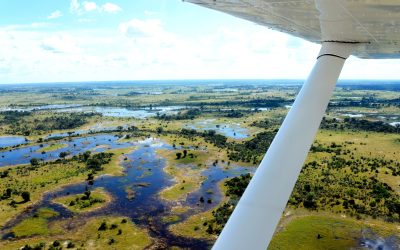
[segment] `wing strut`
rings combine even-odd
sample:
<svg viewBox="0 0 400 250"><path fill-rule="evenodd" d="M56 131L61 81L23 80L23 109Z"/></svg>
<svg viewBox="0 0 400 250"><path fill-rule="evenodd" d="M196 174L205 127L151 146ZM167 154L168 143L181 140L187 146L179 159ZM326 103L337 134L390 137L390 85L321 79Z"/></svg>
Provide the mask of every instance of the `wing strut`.
<svg viewBox="0 0 400 250"><path fill-rule="evenodd" d="M351 43L331 42L324 42L313 69L303 86L294 103L246 190L214 246L213 250L233 250L237 249L266 250L287 203L320 124L345 61L357 45Z"/></svg>

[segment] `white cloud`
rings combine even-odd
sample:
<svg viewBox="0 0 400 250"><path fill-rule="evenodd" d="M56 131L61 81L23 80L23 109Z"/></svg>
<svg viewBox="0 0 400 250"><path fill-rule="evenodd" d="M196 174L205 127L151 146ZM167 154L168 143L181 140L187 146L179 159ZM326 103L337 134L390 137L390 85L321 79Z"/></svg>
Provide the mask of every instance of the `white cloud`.
<svg viewBox="0 0 400 250"><path fill-rule="evenodd" d="M112 13L116 13L122 11L122 8L119 6L115 4L111 3L104 3L106 4L102 5L101 9L105 12Z"/></svg>
<svg viewBox="0 0 400 250"><path fill-rule="evenodd" d="M208 32L192 32L190 36L186 33L173 32L165 27L160 20L134 19L119 25L119 29L73 30L63 31L51 29L38 29L15 27L0 27L0 83L13 82L75 81L156 79L253 78L305 78L309 74L320 46L248 23L240 25L213 28ZM350 58L344 66L343 78L400 78L398 67L398 60L363 60ZM79 9L84 10L81 4Z"/></svg>
<svg viewBox="0 0 400 250"><path fill-rule="evenodd" d="M96 10L98 8L96 3L94 2L84 1L82 4L83 7L85 11L89 12L92 11Z"/></svg>
<svg viewBox="0 0 400 250"><path fill-rule="evenodd" d="M10 25L0 28L3 30L11 30L9 31L18 30L37 30L51 26L51 23L47 22L33 22L35 23L25 24L20 24Z"/></svg>
<svg viewBox="0 0 400 250"><path fill-rule="evenodd" d="M81 4L77 1L79 0L71 0L70 7L71 14L72 13L78 14L82 11L80 10L81 8Z"/></svg>
<svg viewBox="0 0 400 250"><path fill-rule="evenodd" d="M143 37L158 36L162 35L166 33L162 28L160 20L154 19L148 20L132 19L131 21L125 22L120 24L119 27L120 32L129 37Z"/></svg>
<svg viewBox="0 0 400 250"><path fill-rule="evenodd" d="M58 10L57 10L53 12L46 18L49 19L54 19L58 18L62 16L62 12Z"/></svg>
<svg viewBox="0 0 400 250"><path fill-rule="evenodd" d="M55 53L80 53L81 51L82 50L78 47L74 38L70 36L66 35L61 35L59 36L55 36L43 39L42 43L41 44L41 48L47 51L49 51Z"/></svg>
<svg viewBox="0 0 400 250"><path fill-rule="evenodd" d="M79 15L81 15L85 13L92 12L96 11L98 13L102 12L109 13L116 13L122 11L122 8L116 4L109 2L106 3L100 6L96 2L92 1L87 1L79 2L79 0L71 0L70 7L70 12Z"/></svg>

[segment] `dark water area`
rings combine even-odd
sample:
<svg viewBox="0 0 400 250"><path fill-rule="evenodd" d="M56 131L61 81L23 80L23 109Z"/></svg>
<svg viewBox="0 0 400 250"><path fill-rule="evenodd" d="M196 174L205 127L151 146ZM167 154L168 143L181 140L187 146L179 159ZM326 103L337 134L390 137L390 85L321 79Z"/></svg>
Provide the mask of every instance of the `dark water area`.
<svg viewBox="0 0 400 250"><path fill-rule="evenodd" d="M207 169L202 172L202 176L206 177L206 180L202 182L200 189L197 191L189 194L186 200L186 204L191 206L196 204L198 206L204 211L211 209L223 199L223 195L218 187L218 183L222 180L226 178L231 178L242 174L253 173L255 170L255 168L246 168L239 166L225 168L220 165L216 165L218 166L213 166ZM203 197L205 201L204 203L199 203L200 197ZM206 202L211 199L212 203Z"/></svg>
<svg viewBox="0 0 400 250"><path fill-rule="evenodd" d="M167 223L162 221L163 216L172 215L171 209L177 203L161 200L158 195L160 191L169 186L173 185L173 177L166 174L163 170L166 161L155 152L159 149L173 150L171 146L152 138L136 143L139 149L127 154L127 160L123 162L125 176L102 176L95 180L93 185L89 185L85 182L67 186L59 190L46 193L41 201L28 211L18 216L2 228L3 239L13 236L11 229L24 219L33 216L40 208L47 207L52 208L60 214L50 220L58 220L77 216L85 219L98 216L127 216L140 226L148 229L151 236L156 239L157 246L178 246L182 248L197 249L205 249L210 248L212 243L206 240L193 239L174 235L168 230L168 226L181 221L197 213L211 209L217 205L223 197L218 187L218 183L225 178L236 176L250 171L246 168L235 166L225 170L223 166L211 166L201 173L206 178L202 183L200 189L188 195L187 199L180 204L191 208L181 216L179 221ZM84 214L75 215L62 206L52 202L53 198L75 194L81 194L87 189L91 190L101 187L113 197L112 202L101 208ZM200 203L199 200L202 195L207 200L212 198L212 203ZM128 197L127 190L134 190L134 198ZM188 165L182 165L181 167L195 167ZM111 137L104 137L105 141Z"/></svg>
<svg viewBox="0 0 400 250"><path fill-rule="evenodd" d="M64 152L69 152L71 156L90 150L94 152L101 152L110 149L129 147L134 144L126 142L118 142L119 137L111 134L101 134L99 135L75 138L65 138L64 140L55 142L58 143L67 144L68 145L64 148L44 153L43 155L40 145L29 146L25 146L18 148L5 151L0 151L0 167L7 166L22 164L29 164L31 159L35 158L39 159L43 161L47 161L54 160L59 158L59 153ZM43 147L49 146L51 143L42 143Z"/></svg>

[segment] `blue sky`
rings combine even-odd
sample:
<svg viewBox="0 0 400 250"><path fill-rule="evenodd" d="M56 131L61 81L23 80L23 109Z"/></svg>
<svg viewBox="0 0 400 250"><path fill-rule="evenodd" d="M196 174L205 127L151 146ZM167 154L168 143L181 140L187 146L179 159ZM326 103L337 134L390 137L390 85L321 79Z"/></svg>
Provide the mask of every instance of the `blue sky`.
<svg viewBox="0 0 400 250"><path fill-rule="evenodd" d="M279 78L290 79L305 78L312 68L319 46L221 13L177 0L113 0L107 1L55 0L2 0L0 4L0 82L1 83L47 82L125 80L156 79L271 79ZM342 74L342 78L351 79L400 79L399 60L362 60L350 57Z"/></svg>

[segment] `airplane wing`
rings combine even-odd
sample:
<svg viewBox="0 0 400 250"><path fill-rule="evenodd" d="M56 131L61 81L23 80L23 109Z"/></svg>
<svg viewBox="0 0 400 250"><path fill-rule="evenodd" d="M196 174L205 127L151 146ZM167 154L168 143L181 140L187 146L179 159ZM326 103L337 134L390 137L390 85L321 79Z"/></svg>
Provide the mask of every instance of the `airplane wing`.
<svg viewBox="0 0 400 250"><path fill-rule="evenodd" d="M254 22L272 29L293 35L315 43L321 43L325 41L365 42L352 53L356 56L362 58L400 58L400 4L398 0L357 0L359 1L332 0L322 4L328 4L331 11L338 13L335 18L324 16L318 9L314 0L184 0L205 7L227 13L234 16ZM342 26L341 24L350 22L354 25L348 26ZM326 23L321 30L321 20Z"/></svg>

